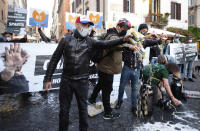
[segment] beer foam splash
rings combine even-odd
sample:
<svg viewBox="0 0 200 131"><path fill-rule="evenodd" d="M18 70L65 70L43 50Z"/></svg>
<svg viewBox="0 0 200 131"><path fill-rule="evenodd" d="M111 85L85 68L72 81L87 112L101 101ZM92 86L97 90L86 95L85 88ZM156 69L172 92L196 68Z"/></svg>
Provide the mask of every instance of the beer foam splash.
<svg viewBox="0 0 200 131"><path fill-rule="evenodd" d="M198 129L195 129L191 127L188 125L182 124L180 123L172 124L169 122L165 123L159 122L154 122L156 123L151 124L153 123L147 123L140 126L134 129L134 131L175 131L179 130L184 131L198 131Z"/></svg>

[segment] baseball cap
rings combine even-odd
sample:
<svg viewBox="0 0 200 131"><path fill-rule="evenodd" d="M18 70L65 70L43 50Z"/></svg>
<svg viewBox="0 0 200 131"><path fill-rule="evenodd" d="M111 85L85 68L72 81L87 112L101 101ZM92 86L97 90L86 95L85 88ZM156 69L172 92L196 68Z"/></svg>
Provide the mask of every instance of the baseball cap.
<svg viewBox="0 0 200 131"><path fill-rule="evenodd" d="M84 16L78 16L76 20L76 23L88 23L93 26L94 24L94 23L90 21L88 17Z"/></svg>

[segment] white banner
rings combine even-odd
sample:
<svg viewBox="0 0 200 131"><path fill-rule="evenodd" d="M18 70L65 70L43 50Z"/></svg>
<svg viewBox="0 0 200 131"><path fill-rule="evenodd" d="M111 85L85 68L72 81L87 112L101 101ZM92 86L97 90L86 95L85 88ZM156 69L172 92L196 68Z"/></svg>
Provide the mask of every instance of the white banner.
<svg viewBox="0 0 200 131"><path fill-rule="evenodd" d="M196 43L186 44L182 44L184 43L178 44L173 43L169 44L170 46L170 55L174 57L176 60L178 65L179 64L185 64L183 63L189 59L187 58L194 57L197 55L197 45Z"/></svg>
<svg viewBox="0 0 200 131"><path fill-rule="evenodd" d="M47 66L53 53L57 46L57 44L53 44L29 43L21 43L21 45L22 49L26 51L29 55L29 57L27 61L23 66L21 71L25 77L29 82L29 92L32 92L39 91L43 90L43 80L45 73L47 69ZM57 88L59 87L61 72L62 72L63 62L61 61L59 61L58 65L54 74L53 75L53 79L52 84L53 88ZM0 46L0 53L1 57L2 55L5 51L5 46L9 47L10 43L1 43ZM0 59L0 71L2 71L5 67L4 68L4 63L2 59Z"/></svg>
<svg viewBox="0 0 200 131"><path fill-rule="evenodd" d="M176 44L172 43L171 45L170 43L170 56L174 57L176 60L177 64L183 64L184 62L184 44Z"/></svg>
<svg viewBox="0 0 200 131"><path fill-rule="evenodd" d="M22 73L25 77L28 82L28 87L24 87L30 92L35 92L44 90L43 86L43 82L44 76L46 72L48 64L50 61L52 55L56 48L58 44L34 43L20 43L21 47L24 51L28 53L29 57L26 63L22 66L22 70L21 71ZM52 78L52 85L53 89L58 89L60 85L61 80L61 76L63 65L63 59L61 59L58 63L55 71ZM91 61L90 66L89 74L90 74L89 78L90 82L94 83L98 77L96 68L95 64ZM2 94L1 92L3 88L6 89L12 90L8 92L15 93L19 93L28 91L19 91L15 88L14 90L14 86L18 84L12 84L14 83L7 85L6 83L5 85L1 84L1 78L0 81L0 94ZM14 44L12 43L0 43L0 56L4 55L6 45L9 49L10 48L10 44ZM0 58L0 72L5 69L4 62L3 58L1 57ZM23 78L23 82L21 79L20 82L21 84L25 84L26 82Z"/></svg>

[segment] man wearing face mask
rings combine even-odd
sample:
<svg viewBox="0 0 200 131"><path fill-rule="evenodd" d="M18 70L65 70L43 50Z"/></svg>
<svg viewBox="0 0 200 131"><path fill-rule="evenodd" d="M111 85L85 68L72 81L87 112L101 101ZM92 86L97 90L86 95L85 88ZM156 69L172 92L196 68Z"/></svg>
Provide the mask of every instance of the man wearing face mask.
<svg viewBox="0 0 200 131"><path fill-rule="evenodd" d="M103 49L112 47L118 45L122 44L128 40L130 36L119 38L115 40L106 41L102 41L96 40L88 36L90 32L89 29L93 24L86 16L77 17L75 24L76 28L73 35L67 35L59 42L58 46L53 54L48 66L44 80L44 85L47 91L50 86L51 89L51 82L52 76L56 68L57 64L63 55L64 61L63 69L60 87L59 98L60 103L59 124L59 131L64 131L68 130L69 120L69 111L71 103L73 96L73 92L75 95L77 100L79 112L79 129L82 131L87 131L88 127L87 116L88 118L87 107L87 102L86 102L88 95L88 83L89 73L90 55L91 49L96 48L103 48Z"/></svg>
<svg viewBox="0 0 200 131"><path fill-rule="evenodd" d="M113 86L113 80L114 74L118 74L121 73L122 67L122 51L123 46L119 46L111 49L105 49L103 53L105 57L106 54L107 56L102 59L97 65L98 73L98 83L94 89L88 101L89 104L93 104L96 103L96 99L101 89L102 91L102 98L104 109L104 113L103 117L105 120L112 119L116 119L120 117L120 114L118 113L114 113L111 108L110 103L110 95L113 89L112 84ZM123 18L118 21L116 28L112 28L108 29L106 35L105 34L105 39L109 40L113 39L117 39L126 35L127 31L127 30L131 28L131 24L130 23L127 19Z"/></svg>
<svg viewBox="0 0 200 131"><path fill-rule="evenodd" d="M121 75L119 90L118 99L117 103L115 108L118 109L120 108L122 103L123 103L123 96L125 88L126 85L128 81L131 81L131 97L132 105L131 110L135 116L137 100L137 88L140 76L140 72L143 66L142 62L139 58L139 55L134 51L135 52L128 50L124 50L122 55L123 55L124 66L123 67ZM161 44L161 40L146 40L142 43L144 48L151 46L152 46L156 45ZM138 32L139 32L144 35L146 35L148 31L148 26L145 24L141 24L139 27Z"/></svg>
<svg viewBox="0 0 200 131"><path fill-rule="evenodd" d="M187 77L190 82L194 82L194 80L192 78L194 77L195 79L194 75L195 76L193 73L193 66L197 53L195 55L188 57L185 58L184 67L184 79L182 80L186 81L187 79ZM192 36L189 36L187 44L189 44L193 43L192 40Z"/></svg>
<svg viewBox="0 0 200 131"><path fill-rule="evenodd" d="M163 37L162 35L159 39L158 36L156 40L145 39L145 41L143 43L143 47L145 48L150 46L154 46L157 45L162 44L162 37ZM138 30L138 32L144 35L145 37L147 34L148 30L148 26L145 24L140 24ZM155 37L155 35L153 35L151 36Z"/></svg>
<svg viewBox="0 0 200 131"><path fill-rule="evenodd" d="M4 36L5 42L13 42L13 34L9 32L5 32L3 33L2 34L3 38Z"/></svg>

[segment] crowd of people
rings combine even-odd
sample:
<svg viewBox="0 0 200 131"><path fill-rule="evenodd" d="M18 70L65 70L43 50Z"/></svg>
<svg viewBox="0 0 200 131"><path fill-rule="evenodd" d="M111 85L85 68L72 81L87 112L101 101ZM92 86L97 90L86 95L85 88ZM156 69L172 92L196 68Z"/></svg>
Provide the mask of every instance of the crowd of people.
<svg viewBox="0 0 200 131"><path fill-rule="evenodd" d="M181 74L176 63L170 63L176 61L168 55L161 55L158 45L162 44L163 41L162 36L147 34L148 30L148 26L142 23L139 27L138 32L145 36L143 43L142 41L143 48L151 47L150 56L150 60L154 57L158 57L157 61L148 68L152 71L151 75L145 75L143 69L145 68L143 65L138 52L141 47L131 44L130 43L130 39L136 39L134 35L126 35L128 30L131 28L131 23L125 18L119 20L116 27L108 29L106 34L103 39L99 40L93 39L93 35L90 34L93 23L86 17L77 17L77 19L75 24L76 28L71 36L71 34L67 35L61 40L50 61L44 80L44 84L47 91L51 85L51 78L58 62L63 55L64 59L64 64L61 83L59 100L60 100L59 129L60 130L67 130L69 123L69 111L73 93L75 94L77 100L79 112L79 126L80 130L88 130L87 115L87 104L96 104L96 99L100 91L102 91L102 98L104 109L104 113L103 117L105 120L112 119L116 119L120 117L120 114L113 111L110 104L110 95L113 89L113 75L121 73L119 89L118 100L116 104L116 109L120 108L123 102L123 95L126 84L130 81L131 83L131 92L132 108L133 114L135 114L137 107L137 102L138 82L141 80L145 84L149 84L152 88L154 93L153 102L155 105L162 97L162 92L160 97L158 97L158 91L163 85L169 98L175 106L179 106L181 103L173 94L169 83L170 75L178 77L181 82ZM88 87L89 67L90 57L93 51L102 49L102 59L97 62L96 66L98 70L98 82L89 98L88 97ZM181 95L185 98L183 88L181 91ZM169 49L166 46L165 53ZM166 43L170 43L168 39ZM124 62L123 67L122 66L122 61ZM176 39L177 43L178 39Z"/></svg>
<svg viewBox="0 0 200 131"><path fill-rule="evenodd" d="M170 50L170 39L165 40L162 35L160 36L153 34L148 34L148 26L145 24L141 24L138 29L138 32L144 36L143 41L138 41L136 36L132 34L128 35L128 30L132 27L130 22L124 18L119 20L116 26L107 30L105 36L98 41L94 36L95 32L92 27L94 25L86 16L81 16L76 18L75 26L76 28L73 32L66 35L61 39L49 63L44 79L44 85L47 92L52 86L52 76L61 57L64 59L64 64L60 86L59 99L60 103L59 122L59 130L62 131L67 130L69 125L69 114L71 102L74 94L77 100L79 112L79 127L81 131L86 131L88 128L87 116L88 118L87 104L96 104L96 99L100 91L102 91L102 100L104 108L104 113L103 118L106 120L120 118L120 114L112 110L110 103L110 96L113 89L113 78L115 74L121 74L118 98L115 108L120 109L122 105L125 88L127 83L130 82L131 88L131 109L134 115L136 115L138 103L137 97L139 88L139 81L142 81L143 85L147 85L151 87L153 91L153 105L157 105L159 101L163 98L162 87L164 87L167 96L175 106L179 106L181 103L179 97L175 94L176 90L172 89L172 78L176 77L180 81L181 85L181 97L185 99L181 73L182 72L181 67L184 67L184 75L183 80L188 80L193 82L192 76L192 70L195 57L186 60L185 65L177 65L175 59L169 54ZM95 64L98 71L98 82L88 99L88 90L89 66L92 54L97 50L101 51L102 58ZM2 72L0 74L2 80L7 81L11 79L11 76L16 76L16 70L24 64L28 57L26 53L25 55L20 57L21 60L8 66L9 67L13 66L13 68L7 68ZM144 66L139 52L141 48L150 47L150 58L149 56L150 65ZM16 44L10 46L10 52L7 47L5 50L7 59L12 59L9 54L19 54L24 52L21 49L20 45ZM0 38L1 42L27 42L27 37L13 41L12 33L5 32L2 38ZM56 43L57 41L55 35L48 39L44 34L39 27L38 31L43 41L47 43ZM142 43L142 47L135 45L130 42L130 38L136 41ZM178 35L174 37L173 43L180 43L179 37ZM164 41L166 45L162 51L159 47ZM192 39L191 36L187 42L192 43ZM10 72L11 75L6 75Z"/></svg>

